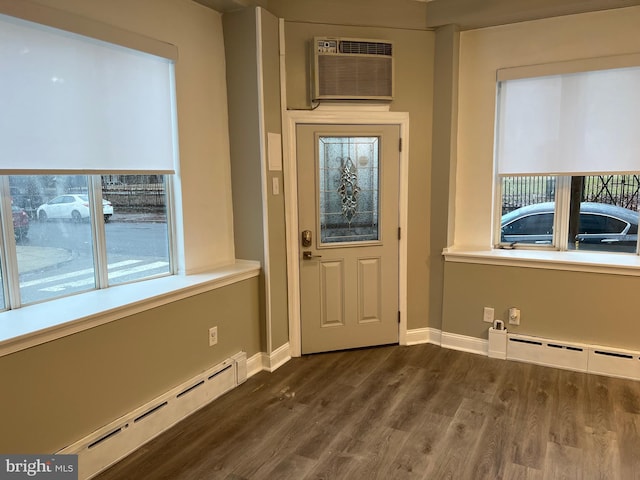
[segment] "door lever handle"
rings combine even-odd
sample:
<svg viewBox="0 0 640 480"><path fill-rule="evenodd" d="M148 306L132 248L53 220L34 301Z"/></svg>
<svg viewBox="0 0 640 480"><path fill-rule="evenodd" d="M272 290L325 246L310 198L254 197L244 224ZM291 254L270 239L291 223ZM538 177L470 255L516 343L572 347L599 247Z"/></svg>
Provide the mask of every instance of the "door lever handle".
<svg viewBox="0 0 640 480"><path fill-rule="evenodd" d="M303 251L303 259L306 260L310 260L314 258L320 258L323 256L319 255L313 255L311 251Z"/></svg>

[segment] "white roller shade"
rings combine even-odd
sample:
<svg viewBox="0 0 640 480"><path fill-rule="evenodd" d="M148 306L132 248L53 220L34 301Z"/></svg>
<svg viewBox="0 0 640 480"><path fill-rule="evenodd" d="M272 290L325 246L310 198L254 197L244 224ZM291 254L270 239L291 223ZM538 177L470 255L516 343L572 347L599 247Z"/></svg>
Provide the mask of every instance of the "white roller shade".
<svg viewBox="0 0 640 480"><path fill-rule="evenodd" d="M143 172L170 173L174 171L173 80L173 61L160 57L0 14L0 170L7 172L55 171L60 172L111 172L128 173Z"/></svg>
<svg viewBox="0 0 640 480"><path fill-rule="evenodd" d="M627 173L640 171L640 67L630 67L541 77L506 80L499 83L497 134L497 151L498 173L502 175L547 174L588 175L603 173Z"/></svg>

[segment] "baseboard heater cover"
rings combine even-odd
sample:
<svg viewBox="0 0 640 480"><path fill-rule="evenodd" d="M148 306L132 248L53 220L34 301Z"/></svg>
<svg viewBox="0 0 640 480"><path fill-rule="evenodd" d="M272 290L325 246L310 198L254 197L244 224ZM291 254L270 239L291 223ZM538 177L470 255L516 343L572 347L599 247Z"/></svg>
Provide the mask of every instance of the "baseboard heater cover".
<svg viewBox="0 0 640 480"><path fill-rule="evenodd" d="M536 337L513 334L508 334L507 351L507 359L516 360L548 366L586 372L588 368L588 346L579 344L573 344Z"/></svg>
<svg viewBox="0 0 640 480"><path fill-rule="evenodd" d="M126 415L101 428L84 438L58 452L60 454L77 454L79 463L79 479L89 479L128 455L178 422L245 381L247 377L247 357L245 352L241 352L187 381Z"/></svg>
<svg viewBox="0 0 640 480"><path fill-rule="evenodd" d="M640 352L617 349L609 347L557 341L543 338L516 334L508 334L507 351L507 359L531 363L558 368L631 379L640 380Z"/></svg>
<svg viewBox="0 0 640 480"><path fill-rule="evenodd" d="M592 373L610 376L640 380L640 352L636 352L625 350L599 346L590 346L589 351L589 371Z"/></svg>

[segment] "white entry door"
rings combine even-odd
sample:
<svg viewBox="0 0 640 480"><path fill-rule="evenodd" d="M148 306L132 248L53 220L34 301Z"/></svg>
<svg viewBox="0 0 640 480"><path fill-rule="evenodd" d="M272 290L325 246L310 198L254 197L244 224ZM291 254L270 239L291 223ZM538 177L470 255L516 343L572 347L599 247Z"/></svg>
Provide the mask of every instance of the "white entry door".
<svg viewBox="0 0 640 480"><path fill-rule="evenodd" d="M398 291L399 161L399 125L356 126L352 125L297 125L297 154L300 261L301 348L302 354L394 343L398 343Z"/></svg>

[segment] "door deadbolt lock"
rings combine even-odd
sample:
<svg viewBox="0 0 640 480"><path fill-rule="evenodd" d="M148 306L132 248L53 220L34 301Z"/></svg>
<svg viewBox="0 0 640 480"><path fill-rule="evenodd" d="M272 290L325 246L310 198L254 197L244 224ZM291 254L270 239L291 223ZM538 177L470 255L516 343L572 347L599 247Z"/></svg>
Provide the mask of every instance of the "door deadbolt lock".
<svg viewBox="0 0 640 480"><path fill-rule="evenodd" d="M312 232L309 230L304 230L301 235L301 242L303 247L310 247L312 243Z"/></svg>

